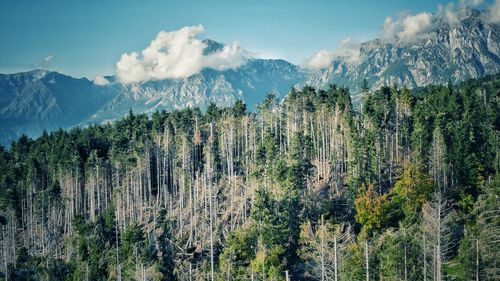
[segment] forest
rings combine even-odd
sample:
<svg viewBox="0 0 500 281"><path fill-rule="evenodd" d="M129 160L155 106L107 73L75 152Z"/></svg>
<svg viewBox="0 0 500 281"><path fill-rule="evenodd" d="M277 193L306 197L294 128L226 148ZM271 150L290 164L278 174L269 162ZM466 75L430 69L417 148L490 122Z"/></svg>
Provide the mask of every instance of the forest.
<svg viewBox="0 0 500 281"><path fill-rule="evenodd" d="M363 85L362 101L354 107L348 88L332 85L323 90L306 86L299 90L293 88L282 100L271 94L250 113L241 100L228 109L211 104L206 110L191 108L170 112L158 111L150 115L130 113L122 119L111 123L46 133L35 139L22 136L8 148L0 147L0 280L276 280L419 280L430 281L453 280L500 280L500 132L500 74L457 84L437 85L411 90L395 86L369 91L367 83Z"/></svg>

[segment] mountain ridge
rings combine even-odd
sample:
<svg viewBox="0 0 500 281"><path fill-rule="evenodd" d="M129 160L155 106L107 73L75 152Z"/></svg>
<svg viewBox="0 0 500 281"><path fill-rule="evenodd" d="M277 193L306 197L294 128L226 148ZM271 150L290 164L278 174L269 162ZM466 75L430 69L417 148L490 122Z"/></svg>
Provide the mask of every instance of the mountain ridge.
<svg viewBox="0 0 500 281"><path fill-rule="evenodd" d="M472 9L461 9L458 23L451 24L440 18L435 19L432 29L424 37L414 41L375 39L362 43L359 47L359 59L354 61L348 57L336 56L328 67L317 70L308 69L280 59L249 59L247 63L237 68L222 71L206 68L194 75L181 79L152 80L139 83L123 84L115 75L102 77L105 83L100 83L84 78L77 79L54 71L36 70L14 74L0 74L0 143L7 145L22 134L35 137L43 131L112 121L124 115L130 110L140 113L150 113L156 110L170 110L192 107L205 108L212 102L220 106L230 106L238 99L243 99L251 111L270 91L281 98L293 87L309 85L319 89L333 83L347 87L354 93L360 93L364 78L372 89L387 86L397 85L411 88L466 80L500 72L500 25L485 23L482 12ZM225 45L206 38L204 55L222 50Z"/></svg>
<svg viewBox="0 0 500 281"><path fill-rule="evenodd" d="M469 8L465 8L458 11L459 18L457 23L451 24L438 17L434 21L432 31L422 38L414 42L375 39L360 44L360 61L356 63L351 63L342 58L336 58L329 66L314 73L308 83L316 86L329 83L342 84L359 92L363 79L367 78L371 88L378 88L382 86L391 86L395 84L412 88L434 84L443 84L449 81L457 82L490 74L494 74L500 72L500 30L498 25L487 23L482 20L483 12Z"/></svg>

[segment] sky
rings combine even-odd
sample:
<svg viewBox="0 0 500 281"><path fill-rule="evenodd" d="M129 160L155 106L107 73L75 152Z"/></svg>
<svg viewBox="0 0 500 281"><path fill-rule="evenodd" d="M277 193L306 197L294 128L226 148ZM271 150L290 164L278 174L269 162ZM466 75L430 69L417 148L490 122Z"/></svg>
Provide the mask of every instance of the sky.
<svg viewBox="0 0 500 281"><path fill-rule="evenodd" d="M137 58L133 59L133 52L141 53L164 30L166 38L177 33L169 33L187 26L193 28L186 31L192 36L201 39L207 38L232 45L234 54L228 49L228 54L235 55L240 59L247 55L238 51L242 47L254 57L281 58L297 64L302 64L318 50L335 50L343 39L349 37L357 42L367 41L380 35L381 27L388 16L395 18L402 14L416 14L424 12L436 13L439 5L445 6L451 2L457 6L461 4L457 1L364 0L293 1L289 0L263 1L216 1L128 0L46 1L4 0L0 5L0 73L11 73L35 69L46 69L58 71L76 77L87 77L91 79L99 75L111 75L120 71L119 62L125 67L138 66ZM223 55L198 63L195 68L173 73L168 68L163 70L163 75L184 75L205 66L216 65L222 69L227 61ZM481 4L479 8L491 4L492 0ZM158 42L172 42L164 38ZM483 1L469 0L474 3Z"/></svg>

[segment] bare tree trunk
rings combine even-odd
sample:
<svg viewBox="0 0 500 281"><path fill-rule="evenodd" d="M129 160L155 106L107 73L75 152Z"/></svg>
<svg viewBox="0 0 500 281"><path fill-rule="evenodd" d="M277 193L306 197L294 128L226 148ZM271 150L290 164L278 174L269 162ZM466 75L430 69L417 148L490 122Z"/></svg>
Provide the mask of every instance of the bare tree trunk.
<svg viewBox="0 0 500 281"><path fill-rule="evenodd" d="M427 279L427 269L426 252L426 236L425 232L422 233L423 239L423 252L422 250L423 256L423 280L426 281Z"/></svg>
<svg viewBox="0 0 500 281"><path fill-rule="evenodd" d="M120 281L121 281L121 267L119 259L119 251L118 232L119 231L118 224L118 207L117 209L117 214L115 220L116 220L115 225L115 231L116 249L116 262L117 280Z"/></svg>
<svg viewBox="0 0 500 281"><path fill-rule="evenodd" d="M209 205L210 221L209 219L210 227L210 259L211 281L214 281L214 239L213 228L214 210L213 201L214 199L212 181L212 167L210 166L208 168L209 175L208 176L208 182L210 193L209 201ZM213 125L211 122L210 127L210 138L212 139L214 138L213 133ZM212 165L211 164L211 162L210 155L211 157L211 152L206 156L209 157L208 162L207 160L208 165Z"/></svg>
<svg viewBox="0 0 500 281"><path fill-rule="evenodd" d="M334 281L338 281L338 260L337 243L337 238L338 237L334 236Z"/></svg>
<svg viewBox="0 0 500 281"><path fill-rule="evenodd" d="M434 281L435 281L439 280L437 278L437 248L435 245L433 248L433 258L434 262L433 260L434 271L433 273L434 277Z"/></svg>
<svg viewBox="0 0 500 281"><path fill-rule="evenodd" d="M441 211L441 200L439 200L438 205L438 231L437 245L436 252L436 265L437 277L437 281L441 281L441 232L442 228Z"/></svg>
<svg viewBox="0 0 500 281"><path fill-rule="evenodd" d="M192 264L190 261L189 266L189 280L192 281Z"/></svg>
<svg viewBox="0 0 500 281"><path fill-rule="evenodd" d="M369 258L368 247L368 243L369 242L365 241L365 252L366 268L366 281L369 281Z"/></svg>
<svg viewBox="0 0 500 281"><path fill-rule="evenodd" d="M326 273L324 255L324 223L323 214L321 217L321 225L322 223L321 230L321 280L324 281L326 277Z"/></svg>
<svg viewBox="0 0 500 281"><path fill-rule="evenodd" d="M405 243L404 248L404 280L406 281L407 279L407 247Z"/></svg>
<svg viewBox="0 0 500 281"><path fill-rule="evenodd" d="M404 280L406 281L407 279L407 252L406 235L406 230L407 229L403 228L404 236Z"/></svg>
<svg viewBox="0 0 500 281"><path fill-rule="evenodd" d="M478 249L479 245L479 241L480 240L476 239L476 281L479 281L479 247Z"/></svg>

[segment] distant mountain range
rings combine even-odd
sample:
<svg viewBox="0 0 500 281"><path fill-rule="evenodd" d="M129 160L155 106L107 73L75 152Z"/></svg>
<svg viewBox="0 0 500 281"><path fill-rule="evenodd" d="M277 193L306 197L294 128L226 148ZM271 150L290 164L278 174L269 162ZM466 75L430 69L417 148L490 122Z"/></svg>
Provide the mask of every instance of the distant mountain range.
<svg viewBox="0 0 500 281"><path fill-rule="evenodd" d="M335 83L348 86L353 90L358 90L364 78L368 80L370 87L375 88L385 85L403 85L411 88L433 84L443 84L449 81L456 82L500 72L500 26L495 24L487 24L482 20L481 11L469 8L464 8L458 12L458 22L452 25L437 17L433 29L423 38L412 42L400 41L386 41L378 39L361 44L359 61L351 62L343 58L336 58L329 67L313 73L308 82L317 85L323 85L327 83Z"/></svg>
<svg viewBox="0 0 500 281"><path fill-rule="evenodd" d="M337 56L327 68L316 70L306 69L283 60L253 59L237 69L221 71L206 69L185 79L169 79L130 84L121 84L114 75L105 77L109 83L95 83L85 78L77 79L55 72L40 70L14 74L0 74L0 144L7 145L23 133L33 137L44 131L110 121L125 115L131 108L134 112L147 113L157 110L171 110L197 106L203 109L211 102L224 106L229 106L239 99L245 100L250 110L270 92L283 96L294 86L299 87L307 84L320 88L332 83L349 87L353 93L359 92L362 81L366 78L371 88L377 88L384 85L403 85L411 88L431 84L441 84L450 81L455 82L500 72L500 26L483 22L480 11L472 9L462 9L459 15L459 22L453 25L443 22L436 23L428 36L410 43L377 39L361 44L359 58L355 61ZM222 49L223 45L211 40L205 40L207 54Z"/></svg>

